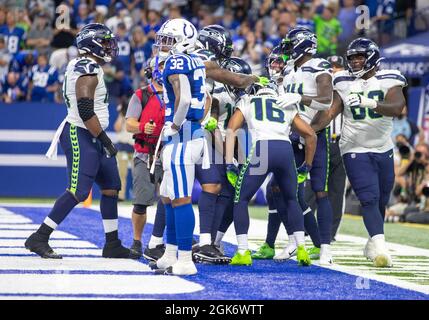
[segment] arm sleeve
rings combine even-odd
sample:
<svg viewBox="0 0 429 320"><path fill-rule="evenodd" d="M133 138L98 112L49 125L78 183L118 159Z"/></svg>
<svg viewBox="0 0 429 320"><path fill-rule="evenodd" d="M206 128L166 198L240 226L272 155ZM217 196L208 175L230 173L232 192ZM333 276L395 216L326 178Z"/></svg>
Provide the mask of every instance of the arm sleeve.
<svg viewBox="0 0 429 320"><path fill-rule="evenodd" d="M141 101L140 100L137 96L136 94L133 94L128 104L128 106L125 118L132 118L139 119L141 115L142 111Z"/></svg>

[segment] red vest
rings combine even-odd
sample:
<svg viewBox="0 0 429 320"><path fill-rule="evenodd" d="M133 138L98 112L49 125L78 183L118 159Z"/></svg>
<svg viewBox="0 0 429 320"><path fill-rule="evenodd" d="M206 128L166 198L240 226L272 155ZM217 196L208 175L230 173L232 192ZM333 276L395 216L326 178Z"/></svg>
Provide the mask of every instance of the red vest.
<svg viewBox="0 0 429 320"><path fill-rule="evenodd" d="M136 90L135 93L141 102L146 100L148 102L144 105L142 105L142 112L139 120L140 124L141 131L143 131L145 124L153 120L156 126L152 134L148 135L143 132L135 135L135 142L134 147L137 152L144 153L153 153L160 134L161 130L164 125L165 119L165 106L163 101L158 100L162 98L158 95L154 94L150 86L148 86ZM147 91L144 94L143 91Z"/></svg>

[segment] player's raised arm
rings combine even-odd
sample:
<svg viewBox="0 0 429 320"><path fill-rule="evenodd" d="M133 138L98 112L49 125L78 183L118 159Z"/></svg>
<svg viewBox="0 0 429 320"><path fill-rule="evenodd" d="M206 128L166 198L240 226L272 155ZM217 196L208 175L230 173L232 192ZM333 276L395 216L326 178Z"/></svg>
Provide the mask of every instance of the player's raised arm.
<svg viewBox="0 0 429 320"><path fill-rule="evenodd" d="M254 83L260 83L264 85L268 84L268 79L264 77L260 77L255 75L250 75L239 73L234 73L230 71L224 69L219 66L216 62L212 61L206 61L205 64L207 77L224 84L239 88L245 88L249 86Z"/></svg>
<svg viewBox="0 0 429 320"><path fill-rule="evenodd" d="M343 103L341 98L339 94L335 91L334 90L332 105L328 110L320 111L315 115L311 123L311 126L315 132L317 132L323 129L328 126L329 123L339 114L343 111Z"/></svg>

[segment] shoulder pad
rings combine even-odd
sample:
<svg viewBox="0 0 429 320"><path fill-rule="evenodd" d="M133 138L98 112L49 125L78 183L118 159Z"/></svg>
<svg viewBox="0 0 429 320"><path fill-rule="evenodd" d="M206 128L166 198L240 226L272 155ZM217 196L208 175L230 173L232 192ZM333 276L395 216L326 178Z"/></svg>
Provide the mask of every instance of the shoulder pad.
<svg viewBox="0 0 429 320"><path fill-rule="evenodd" d="M210 51L206 49L199 49L194 52L193 53L199 57L204 61L216 61L216 58L214 54Z"/></svg>
<svg viewBox="0 0 429 320"><path fill-rule="evenodd" d="M400 71L391 69L386 69L388 70L383 70L377 71L377 72L375 76L378 80L384 80L389 83L390 86L402 86L404 87L408 85L406 78L402 75Z"/></svg>
<svg viewBox="0 0 429 320"><path fill-rule="evenodd" d="M190 57L186 55L182 54L179 54L175 55L169 56L165 62L164 71L164 73L169 74L186 73L190 72L193 68L193 64Z"/></svg>
<svg viewBox="0 0 429 320"><path fill-rule="evenodd" d="M356 77L351 75L348 71L344 70L342 71L340 71L334 74L333 83L334 86L341 82L348 82L353 81L357 78Z"/></svg>
<svg viewBox="0 0 429 320"><path fill-rule="evenodd" d="M100 68L98 64L95 62L89 59L82 59L78 61L77 61L74 67L74 71L83 75L93 74L97 74L98 73Z"/></svg>

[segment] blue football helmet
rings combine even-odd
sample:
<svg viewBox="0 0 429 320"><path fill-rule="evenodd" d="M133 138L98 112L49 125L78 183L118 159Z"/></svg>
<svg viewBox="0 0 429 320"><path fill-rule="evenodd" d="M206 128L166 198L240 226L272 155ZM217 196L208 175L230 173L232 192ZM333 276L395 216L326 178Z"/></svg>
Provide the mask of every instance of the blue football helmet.
<svg viewBox="0 0 429 320"><path fill-rule="evenodd" d="M271 79L276 79L280 77L284 68L285 68L286 64L289 59L289 56L283 52L282 47L283 46L279 45L275 47L274 47L265 62L265 66L269 75Z"/></svg>
<svg viewBox="0 0 429 320"><path fill-rule="evenodd" d="M252 71L250 65L244 60L240 58L236 57L231 57L230 59L226 60L226 61L222 66L223 68L235 73L250 74L248 75L252 74ZM224 84L226 90L232 98L237 99L239 98L247 92L242 88L236 88L232 86Z"/></svg>
<svg viewBox="0 0 429 320"><path fill-rule="evenodd" d="M109 62L118 55L119 50L115 36L109 28L102 24L96 23L92 23L83 27L76 37L76 43L80 54L84 54L87 53L101 59L105 62Z"/></svg>
<svg viewBox="0 0 429 320"><path fill-rule="evenodd" d="M317 51L317 38L315 34L309 30L305 28L301 27L297 27L290 30L282 41L281 45L283 53L291 57L295 61L299 59L306 54L315 55Z"/></svg>
<svg viewBox="0 0 429 320"><path fill-rule="evenodd" d="M203 47L213 53L218 61L222 63L225 60L230 58L232 54L233 50L232 38L228 30L223 27L219 25L210 25L205 27L200 30L198 36L198 40Z"/></svg>
<svg viewBox="0 0 429 320"><path fill-rule="evenodd" d="M380 51L378 47L372 40L365 38L359 38L352 41L349 45L346 52L346 66L348 71L353 75L360 78L361 77L368 72L374 69L379 67L380 62L382 59L380 56ZM363 55L366 59L364 64L361 70L354 71L350 63L350 58L355 55Z"/></svg>

